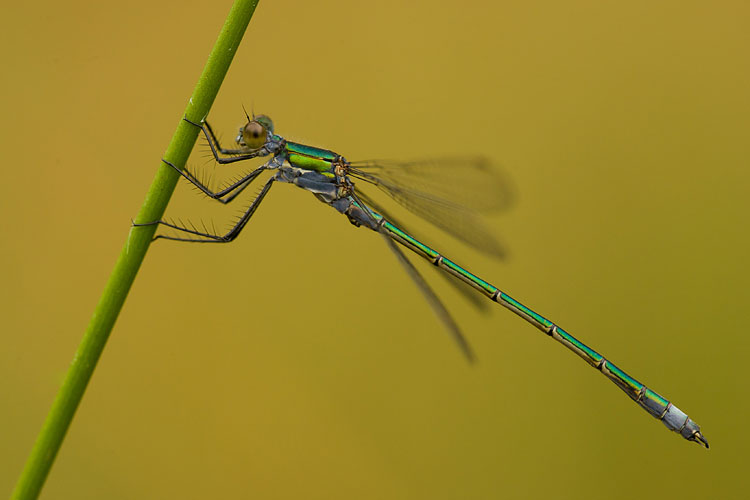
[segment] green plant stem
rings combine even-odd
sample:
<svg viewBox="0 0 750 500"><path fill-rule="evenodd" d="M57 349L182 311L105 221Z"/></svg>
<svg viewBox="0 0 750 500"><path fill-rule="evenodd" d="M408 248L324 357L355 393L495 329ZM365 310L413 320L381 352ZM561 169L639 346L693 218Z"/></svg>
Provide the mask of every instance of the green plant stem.
<svg viewBox="0 0 750 500"><path fill-rule="evenodd" d="M16 486L11 498L16 500L37 498L61 445L119 313L156 230L156 226L132 227L125 244L76 353L63 383L56 397ZM186 108L185 116L199 123L208 113L259 0L236 0L230 12ZM136 220L138 222L154 221L162 217L180 176L169 167L161 163ZM184 166L197 138L199 130L181 119L164 156L180 168Z"/></svg>

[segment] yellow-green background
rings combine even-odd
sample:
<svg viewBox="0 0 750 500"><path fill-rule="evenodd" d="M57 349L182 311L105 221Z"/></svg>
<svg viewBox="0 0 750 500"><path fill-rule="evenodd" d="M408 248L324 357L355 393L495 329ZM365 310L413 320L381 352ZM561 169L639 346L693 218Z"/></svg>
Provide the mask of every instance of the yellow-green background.
<svg viewBox="0 0 750 500"><path fill-rule="evenodd" d="M428 268L419 267L448 302L480 357L477 366L468 366L380 239L292 186L276 186L239 240L228 246L194 246L159 242L149 251L42 494L47 499L357 498L738 498L747 491L747 325L750 91L750 9L746 2L261 1L209 118L229 139L243 119L241 104L274 117L280 135L330 148L354 159L485 153L511 173L519 198L512 210L487 220L511 251L507 261L493 261L426 227L422 232L430 242L517 298L551 318L687 411L703 428L712 446L708 452L667 431L594 370L499 306L486 316L476 312ZM2 181L0 185L0 496L10 493L64 374L231 2L39 2L4 6L1 22ZM214 207L181 182L169 215L207 217L222 226L240 207ZM191 166L206 165L204 145L192 157Z"/></svg>

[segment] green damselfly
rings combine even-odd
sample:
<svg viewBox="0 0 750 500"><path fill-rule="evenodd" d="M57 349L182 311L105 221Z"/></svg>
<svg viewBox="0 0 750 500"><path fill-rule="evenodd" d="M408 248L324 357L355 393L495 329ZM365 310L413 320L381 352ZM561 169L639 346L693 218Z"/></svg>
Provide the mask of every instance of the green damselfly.
<svg viewBox="0 0 750 500"><path fill-rule="evenodd" d="M265 170L274 171L251 204L229 231L222 235L162 220L135 225L161 225L181 232L184 236L157 235L154 239L164 238L179 241L225 243L233 241L240 233L255 212L274 182L292 183L314 194L318 199L346 216L352 224L368 228L381 234L400 262L425 296L439 318L454 337L469 360L474 360L468 343L442 303L396 244L404 246L442 270L502 305L575 353L610 379L643 409L688 440L709 447L697 424L669 401L636 380L555 324L418 240L371 198L355 187L354 179L375 185L406 208L452 234L489 253L499 253L502 247L474 221L471 212L441 193L437 182L437 190L407 185L406 178L417 184L429 183L430 170L447 170L457 177L462 177L455 161L444 162L388 164L376 162L351 162L332 151L289 141L275 134L271 118L260 116L247 117L247 123L240 128L234 149L223 149L208 122L200 124L184 119L203 131L214 157L219 164L226 164L270 155L270 160L218 191L213 191L189 171L180 169L167 160L163 161L210 198L226 204L233 200ZM464 167L479 171L481 178L500 189L489 170L480 161L466 160ZM476 206L483 198L475 197L471 204Z"/></svg>

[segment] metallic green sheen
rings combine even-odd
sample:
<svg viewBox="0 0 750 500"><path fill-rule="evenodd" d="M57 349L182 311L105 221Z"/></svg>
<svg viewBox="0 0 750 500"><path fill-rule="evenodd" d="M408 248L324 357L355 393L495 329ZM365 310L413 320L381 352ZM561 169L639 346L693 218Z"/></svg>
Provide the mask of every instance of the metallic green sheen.
<svg viewBox="0 0 750 500"><path fill-rule="evenodd" d="M555 339L600 371L648 413L662 421L672 430L677 430L687 439L708 447L708 443L700 432L700 428L692 422L691 427L677 427L670 421L665 420L670 408L670 402L658 394L652 391L610 362L601 355L547 319L468 271L456 264L387 221L383 220L382 226L395 240L449 272L468 284L473 285L497 302L503 305ZM378 221L383 218L377 214Z"/></svg>
<svg viewBox="0 0 750 500"><path fill-rule="evenodd" d="M592 365L596 365L605 358L601 355L568 333L558 326L556 328L557 333L568 342L576 347L580 351L586 354L588 360Z"/></svg>
<svg viewBox="0 0 750 500"><path fill-rule="evenodd" d="M298 153L298 154L315 158L329 160L333 160L339 156L339 155L332 151L302 144L286 141L286 149L288 153Z"/></svg>
<svg viewBox="0 0 750 500"><path fill-rule="evenodd" d="M332 166L330 161L322 159L291 153L287 155L288 162L293 166L301 169L315 171L323 173L332 171Z"/></svg>
<svg viewBox="0 0 750 500"><path fill-rule="evenodd" d="M386 230L395 235L406 244L416 250L420 251L423 255L425 257L432 260L438 257L439 253L417 240L394 225L386 221L383 226Z"/></svg>
<svg viewBox="0 0 750 500"><path fill-rule="evenodd" d="M646 389L639 403L648 413L657 418L661 419L669 406L670 402L660 395L649 389Z"/></svg>
<svg viewBox="0 0 750 500"><path fill-rule="evenodd" d="M646 389L644 396L644 399L654 400L660 404L665 407L670 404L669 400L668 400L659 394L655 392L650 389Z"/></svg>
<svg viewBox="0 0 750 500"><path fill-rule="evenodd" d="M610 362L607 362L607 370L617 378L613 380L634 399L636 399L644 385L633 378Z"/></svg>
<svg viewBox="0 0 750 500"><path fill-rule="evenodd" d="M441 264L467 279L480 288L489 296L491 296L498 291L498 289L464 269L448 259L443 257Z"/></svg>
<svg viewBox="0 0 750 500"><path fill-rule="evenodd" d="M388 237L465 283L473 287L565 346L603 374L650 414L663 421L668 428L679 433L685 438L708 448L708 443L697 425L687 415L658 394L650 390L606 359L549 320L447 258L388 221L365 205L354 191L347 172L347 164L341 156L329 150L288 141L277 135L272 135L273 139L258 155L274 154L274 158L263 167L271 169L282 168L284 160L294 167L306 171L304 180L311 180L310 184L290 179L301 172L269 179L260 194L227 236L232 238L223 237L157 221L148 224L161 224L206 238L202 240L161 236L182 241L202 241L227 242L239 233L274 180L293 183L313 193L321 193L314 186L323 175L340 187L334 196L327 197L317 194L320 200L348 216L349 220L357 226L367 227ZM396 248L392 247L430 302L438 316L457 338L465 352L472 358L470 349L447 312L418 274L408 263L408 259ZM212 192L192 176L182 173L183 177L211 196L219 199L236 189L240 191L253 180L254 174L241 179L218 194ZM377 175L351 170L352 177L384 188L387 184L378 181ZM407 208L419 213L405 198L406 191L383 189ZM264 126L271 131L272 122L265 116ZM218 141L212 140L212 152L218 161L219 157L213 145ZM221 201L229 202L237 194L233 194ZM211 135L210 130L203 129L207 136ZM245 159L238 157L228 161ZM320 176L311 174L316 171Z"/></svg>
<svg viewBox="0 0 750 500"><path fill-rule="evenodd" d="M537 325L546 331L553 326L553 323L508 295L501 292L500 299L509 304L514 308L520 311L525 315L529 317L537 323Z"/></svg>

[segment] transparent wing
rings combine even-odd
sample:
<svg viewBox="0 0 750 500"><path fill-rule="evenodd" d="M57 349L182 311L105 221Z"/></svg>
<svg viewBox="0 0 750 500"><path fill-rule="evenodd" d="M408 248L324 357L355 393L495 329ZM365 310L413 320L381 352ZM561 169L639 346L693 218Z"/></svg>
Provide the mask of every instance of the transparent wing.
<svg viewBox="0 0 750 500"><path fill-rule="evenodd" d="M394 241L387 234L381 233L390 248L411 278L420 290L435 314L451 334L470 363L473 363L475 359L473 352L468 342L446 308L434 292L404 253L400 250Z"/></svg>
<svg viewBox="0 0 750 500"><path fill-rule="evenodd" d="M511 206L515 197L512 180L506 174L495 166L485 157L448 157L401 162L383 160L355 162L350 163L355 170L367 174L381 182L379 187L385 191L395 188L444 200L480 212L490 212L504 210Z"/></svg>
<svg viewBox="0 0 750 500"><path fill-rule="evenodd" d="M350 171L352 176L374 185L407 209L464 242L486 253L501 257L505 254L503 248L477 215L477 211L491 211L505 209L513 203L512 184L483 158L444 158L414 162L353 162Z"/></svg>
<svg viewBox="0 0 750 500"><path fill-rule="evenodd" d="M430 266L458 292L468 301L474 306L482 312L487 313L489 310L489 303L471 287L453 275L442 271L434 266ZM413 236L418 237L416 233L394 217L380 205L371 198L359 190L356 195L369 207L373 209L387 220Z"/></svg>

